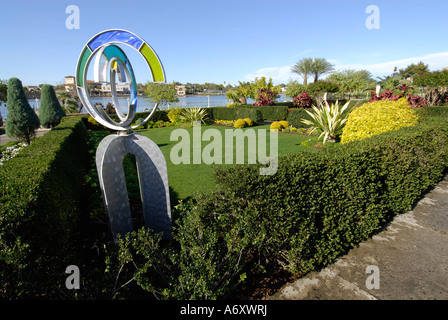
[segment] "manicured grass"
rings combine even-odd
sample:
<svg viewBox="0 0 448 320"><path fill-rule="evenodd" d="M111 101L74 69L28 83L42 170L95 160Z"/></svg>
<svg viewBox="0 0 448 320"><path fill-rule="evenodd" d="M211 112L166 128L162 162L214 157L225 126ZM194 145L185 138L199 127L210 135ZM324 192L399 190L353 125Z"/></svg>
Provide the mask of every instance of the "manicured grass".
<svg viewBox="0 0 448 320"><path fill-rule="evenodd" d="M190 164L174 164L170 156L172 148L182 141L170 141L171 133L180 127L164 127L155 129L144 129L136 132L148 137L159 145L166 159L168 168L169 182L172 194L172 203L176 204L178 199L185 199L192 196L198 192L207 192L215 188L216 184L214 180L214 170L215 164L209 165L202 162L201 164L192 164L193 154L190 158ZM278 154L281 155L295 153L305 151L314 152L319 151L313 147L317 140L317 136L309 136L296 134L282 133L278 133ZM269 156L270 145L269 136L269 125L263 125L244 129L243 131L251 129L266 131L267 151ZM233 128L221 126L206 126L202 125L201 130L202 134L206 130L211 128L219 130L224 140L225 135L225 130L233 130ZM188 132L190 137L191 153L199 151L193 151L192 141L193 133L193 128L182 128ZM202 141L201 146L201 152L208 145L213 142L206 141ZM245 146L245 163L247 163L247 153L248 149L246 141ZM310 139L309 146L302 146L301 143ZM223 150L223 159L222 163L225 163L224 158L225 151L224 148L225 142L222 140ZM236 144L234 142L233 147L234 156L235 154ZM220 166L232 166L229 164L220 164Z"/></svg>

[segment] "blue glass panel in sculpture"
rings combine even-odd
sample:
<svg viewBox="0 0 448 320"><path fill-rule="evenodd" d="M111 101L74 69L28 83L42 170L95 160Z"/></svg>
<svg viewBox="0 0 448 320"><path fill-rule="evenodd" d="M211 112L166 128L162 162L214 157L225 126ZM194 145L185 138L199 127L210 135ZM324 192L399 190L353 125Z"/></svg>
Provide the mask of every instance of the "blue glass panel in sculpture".
<svg viewBox="0 0 448 320"><path fill-rule="evenodd" d="M96 50L97 48L106 43L119 42L127 44L132 46L138 50L143 42L141 39L130 33L126 31L118 30L114 30L110 31L107 31L99 35L90 41L89 46L92 51Z"/></svg>

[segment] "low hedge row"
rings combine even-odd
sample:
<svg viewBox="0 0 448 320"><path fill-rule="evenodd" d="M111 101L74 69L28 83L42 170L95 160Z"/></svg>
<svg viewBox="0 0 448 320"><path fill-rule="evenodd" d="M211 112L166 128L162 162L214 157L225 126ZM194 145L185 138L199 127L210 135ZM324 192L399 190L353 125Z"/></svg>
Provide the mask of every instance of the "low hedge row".
<svg viewBox="0 0 448 320"><path fill-rule="evenodd" d="M209 116L214 119L225 120L236 120L242 118L250 118L253 122L258 123L262 123L264 119L262 113L258 109L252 108L242 108L220 107L214 107L212 108L208 108Z"/></svg>
<svg viewBox="0 0 448 320"><path fill-rule="evenodd" d="M205 108L209 118L223 120L236 120L240 118L251 118L256 123L260 123L264 120L275 121L287 120L288 122L296 127L308 127L300 121L302 118L309 119L309 116L304 109L289 109L293 106L293 102L282 102L277 104L274 106L263 106L255 107L251 105L239 105L232 107L215 107ZM151 121L156 122L160 120L165 121L169 121L168 116L168 111L164 110L156 110L152 116ZM135 115L134 119L142 118L146 118L150 112L140 112ZM366 100L356 100L353 106L359 106L368 101ZM118 115L113 114L109 115L113 120L118 121ZM347 101L341 100L340 103L344 104Z"/></svg>
<svg viewBox="0 0 448 320"><path fill-rule="evenodd" d="M312 120L311 116L306 112L306 110L311 111L311 109L305 109L297 108L289 111L286 120L291 125L297 128L307 128L311 126L309 125L302 123L302 119Z"/></svg>
<svg viewBox="0 0 448 320"><path fill-rule="evenodd" d="M162 121L169 121L168 114L169 113L165 110L156 110L152 116L151 119L151 121L156 122L161 120ZM149 112L139 112L135 115L134 119L142 118L144 119L151 113ZM115 114L110 114L109 117L115 121L119 121L119 119L117 115Z"/></svg>
<svg viewBox="0 0 448 320"><path fill-rule="evenodd" d="M209 113L209 117L216 119L223 120L234 120L238 119L242 109L245 110L257 110L260 112L262 120L285 120L288 114L288 107L284 105L268 106L263 106L255 107L251 105L240 105L232 107L215 107L207 108Z"/></svg>
<svg viewBox="0 0 448 320"><path fill-rule="evenodd" d="M217 169L218 190L197 197L189 204L190 208L184 207L173 238L179 243L176 250L160 249L157 237L150 232L142 230L119 241L119 251L128 264L136 266L136 282L145 290L166 298L187 299L222 298L255 273L262 272L273 265L296 274L302 274L326 264L369 237L395 216L410 209L426 190L442 178L448 167L448 118L435 110L428 109L421 112L421 122L417 125L386 133L363 140L325 149L317 153L300 153L279 157L277 174L271 176L259 175L259 165L246 165Z"/></svg>
<svg viewBox="0 0 448 320"><path fill-rule="evenodd" d="M83 179L81 174L88 164L87 133L85 127L80 117L74 117L62 123L43 136L35 139L30 146L24 147L16 157L9 160L0 167L0 243L0 297L6 298L31 297L38 297L56 290L55 283L63 286L64 282L60 275L70 263L71 252L69 244L79 218Z"/></svg>

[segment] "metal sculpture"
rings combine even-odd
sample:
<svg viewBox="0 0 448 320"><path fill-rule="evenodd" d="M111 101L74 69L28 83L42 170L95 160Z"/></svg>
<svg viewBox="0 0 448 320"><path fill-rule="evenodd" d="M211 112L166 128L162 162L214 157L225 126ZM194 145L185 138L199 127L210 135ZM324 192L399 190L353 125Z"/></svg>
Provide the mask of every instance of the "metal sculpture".
<svg viewBox="0 0 448 320"><path fill-rule="evenodd" d="M158 106L157 103L144 121L135 125L131 125L137 109L137 87L134 73L129 60L125 53L118 45L126 45L138 51L146 62L151 72L153 81L165 83L166 81L164 69L155 51L141 38L127 30L106 30L96 35L87 42L79 56L76 72L76 88L81 101L91 116L102 125L111 129L119 131L118 134L106 136L100 143L96 152L96 164L105 205L109 218L111 232L115 238L117 234L122 234L132 231L133 227L123 167L123 159L128 153L135 154L144 214L145 225L157 232L163 232L163 238L167 239L171 238L171 221L170 202L166 161L158 145L148 138L131 131L145 123L151 118ZM87 74L89 66L94 57L94 81L104 83L109 81L114 106L119 122L112 119L102 108L98 108L92 105L87 86ZM116 89L116 76L120 82L129 82L130 88L130 97L127 108L122 111L118 101Z"/></svg>

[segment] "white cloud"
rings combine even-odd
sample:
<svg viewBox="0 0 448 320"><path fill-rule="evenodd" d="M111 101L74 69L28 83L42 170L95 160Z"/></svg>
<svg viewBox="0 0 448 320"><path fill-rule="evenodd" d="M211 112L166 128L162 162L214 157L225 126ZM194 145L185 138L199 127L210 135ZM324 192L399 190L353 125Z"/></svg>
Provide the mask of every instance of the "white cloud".
<svg viewBox="0 0 448 320"><path fill-rule="evenodd" d="M335 65L335 70L355 69L356 70L367 70L372 73L373 77L389 75L393 73L395 66L399 69L405 68L412 63L416 64L421 61L428 65L431 71L440 70L443 68L448 67L448 52L442 52L438 53L435 53L414 57L390 61L371 64L338 64L337 60L327 59L327 60ZM272 78L274 83L278 84L281 83L286 83L291 79L297 79L300 83L303 79L298 75L291 72L291 66L282 66L278 67L268 67L259 69L252 73L245 75L245 79L251 81L258 77L264 76L269 79Z"/></svg>
<svg viewBox="0 0 448 320"><path fill-rule="evenodd" d="M283 66L279 67L271 67L263 68L258 70L253 73L247 74L245 77L246 81L247 80L253 81L257 76L259 78L263 76L267 78L267 79L272 78L273 82L278 84L281 83L287 83L291 77L295 77L291 71L291 66Z"/></svg>

